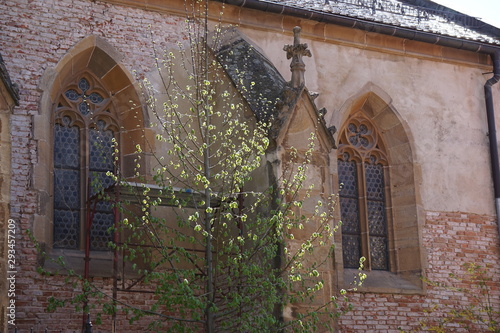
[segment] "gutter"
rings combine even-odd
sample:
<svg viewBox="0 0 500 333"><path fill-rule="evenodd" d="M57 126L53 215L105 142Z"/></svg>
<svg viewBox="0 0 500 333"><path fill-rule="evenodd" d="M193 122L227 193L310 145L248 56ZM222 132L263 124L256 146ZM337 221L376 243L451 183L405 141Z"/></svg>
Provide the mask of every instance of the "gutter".
<svg viewBox="0 0 500 333"><path fill-rule="evenodd" d="M492 174L495 199L495 203L497 216L497 223L500 235L500 167L498 149L496 130L494 107L493 101L492 86L500 81L500 50L490 55L493 62L493 76L485 83L484 87L485 97L488 128L489 144L491 160Z"/></svg>
<svg viewBox="0 0 500 333"><path fill-rule="evenodd" d="M500 45L496 45L442 35L401 27L394 26L382 23L364 20L357 18L307 9L299 8L261 0L215 0L226 4L273 13L280 15L284 15L352 28L401 38L411 40L489 55L493 62L493 77L488 80L484 86L487 117L489 142L492 173L498 229L500 234L500 166L495 121L495 117L492 90L492 86L500 81Z"/></svg>
<svg viewBox="0 0 500 333"><path fill-rule="evenodd" d="M470 40L466 40L454 37L435 34L403 27L399 27L377 22L369 21L347 16L343 16L339 14L329 13L308 9L299 8L276 3L259 0L215 0L230 5L283 15L296 17L315 21L343 26L370 32L374 32L406 39L419 41L437 45L486 54L491 54L500 50L500 45L497 46Z"/></svg>

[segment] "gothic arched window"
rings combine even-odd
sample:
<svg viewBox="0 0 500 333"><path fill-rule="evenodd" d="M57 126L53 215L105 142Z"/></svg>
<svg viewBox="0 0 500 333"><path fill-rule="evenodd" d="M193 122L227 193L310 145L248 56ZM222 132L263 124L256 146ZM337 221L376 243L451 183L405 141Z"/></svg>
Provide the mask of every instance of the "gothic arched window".
<svg viewBox="0 0 500 333"><path fill-rule="evenodd" d="M339 134L338 165L338 174L340 186L340 202L342 225L342 236L343 260L345 268L358 268L360 257L366 257L365 267L374 270L390 270L388 220L389 216L388 211L388 180L387 159L383 142L374 125L359 112L349 118Z"/></svg>
<svg viewBox="0 0 500 333"><path fill-rule="evenodd" d="M54 177L53 248L78 249L83 249L86 233L90 231L90 249L95 250L107 250L112 237L110 230L114 222L114 215L111 203L98 197L107 188L113 184L113 177L107 173L115 171L115 158L114 153L116 146L119 127L108 95L101 85L98 79L88 72L84 72L66 85L60 92L54 111L54 146L53 167ZM87 231L89 224L91 228Z"/></svg>

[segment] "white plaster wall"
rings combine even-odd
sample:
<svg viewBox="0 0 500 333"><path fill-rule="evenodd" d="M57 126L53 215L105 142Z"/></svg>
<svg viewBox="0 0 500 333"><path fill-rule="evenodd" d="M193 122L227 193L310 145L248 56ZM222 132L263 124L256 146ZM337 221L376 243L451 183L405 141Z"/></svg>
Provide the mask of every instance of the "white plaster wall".
<svg viewBox="0 0 500 333"><path fill-rule="evenodd" d="M304 59L306 66L306 84L310 90L320 92L317 102L318 107L325 107L329 110L326 118L330 125L341 126L343 117L342 108L347 100L358 93L369 81L379 87L391 97L393 106L407 126L412 146L414 163L422 169L421 175L416 175L417 189L420 193L423 209L434 211L456 211L494 215L494 198L492 185L483 86L491 74L482 74L486 70L466 64L446 62L439 59L426 59L387 53L303 38L302 42L308 43L313 57ZM257 43L280 71L286 80L290 79L289 63L281 45L293 43L293 35L241 29ZM500 123L500 85L494 87L495 102L497 113L497 127Z"/></svg>

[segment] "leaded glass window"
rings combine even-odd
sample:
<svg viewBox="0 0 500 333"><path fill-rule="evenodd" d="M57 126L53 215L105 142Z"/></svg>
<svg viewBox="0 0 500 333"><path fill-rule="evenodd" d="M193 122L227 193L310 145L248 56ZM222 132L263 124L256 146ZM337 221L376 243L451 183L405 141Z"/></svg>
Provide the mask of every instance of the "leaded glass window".
<svg viewBox="0 0 500 333"><path fill-rule="evenodd" d="M54 245L58 247L69 248L78 248L79 244L79 227L81 205L80 192L80 129L76 126L70 126L70 117L63 117L62 122L55 125L54 134L55 139L54 146Z"/></svg>
<svg viewBox="0 0 500 333"><path fill-rule="evenodd" d="M118 128L110 100L106 93L100 86L100 82L89 73L84 73L66 86L61 92L54 114L54 229L53 237L54 248L83 249L85 245L86 233L90 233L90 249L95 250L107 250L113 238L110 229L113 225L114 219L113 206L103 193L113 185L113 177L108 174L115 171L115 158L114 153L117 140ZM87 216L92 216L91 230L87 230Z"/></svg>
<svg viewBox="0 0 500 333"><path fill-rule="evenodd" d="M349 156L345 152L347 161L339 160L338 168L339 180L342 185L340 200L341 213L342 219L342 240L344 256L344 267L357 268L361 254L361 233L359 219L358 187L357 170L356 162L348 160Z"/></svg>
<svg viewBox="0 0 500 333"><path fill-rule="evenodd" d="M387 184L386 170L387 162L383 144L373 124L359 113L351 117L340 133L339 144L338 172L340 187L340 204L342 223L342 239L344 268L359 268L359 258L364 256L367 260L365 266L370 269L377 270L389 270L388 229L386 188Z"/></svg>
<svg viewBox="0 0 500 333"><path fill-rule="evenodd" d="M113 183L113 178L107 175L107 171L112 171L114 166L113 155L113 143L114 133L110 130L104 130L105 123L100 120L96 129L90 129L89 146L90 153L88 166L90 174L90 187L91 197L110 187ZM108 242L112 240L111 233L107 230L113 226L114 219L114 215L112 211L112 205L109 201L101 200L96 204L95 209L91 232L91 249L106 249Z"/></svg>

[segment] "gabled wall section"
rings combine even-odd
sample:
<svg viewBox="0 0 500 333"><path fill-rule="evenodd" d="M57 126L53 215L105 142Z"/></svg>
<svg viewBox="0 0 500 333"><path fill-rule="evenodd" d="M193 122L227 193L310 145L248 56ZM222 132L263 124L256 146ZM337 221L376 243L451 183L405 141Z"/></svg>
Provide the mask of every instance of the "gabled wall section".
<svg viewBox="0 0 500 333"><path fill-rule="evenodd" d="M323 116L318 111L307 89L301 87L291 103L285 104L277 119L277 125L274 129L276 153L269 156L276 156L278 163L274 163L275 167L274 172L277 179L288 176L297 170L295 169L289 170L293 166L297 166L304 162L306 157L310 160L304 165L307 169L302 187L298 192L297 199L304 201L296 213L312 219L300 230L294 230L294 239L287 240L287 248L296 249L314 233L320 222L315 217L318 201L323 201L323 209L328 209L328 203L332 194L331 171L331 162L335 155L335 144L331 133L324 125ZM334 261L328 255L329 243L325 246L316 248L310 258L305 260L305 266L314 261L323 262L318 270L324 282L324 288L318 293L312 306L327 303L336 287L336 278L334 274ZM290 304L284 310L284 319L289 320L296 317L297 313L303 313L309 305L303 304ZM296 151L296 158L294 158L292 151ZM334 221L329 221L332 228ZM331 320L325 317L325 321Z"/></svg>

